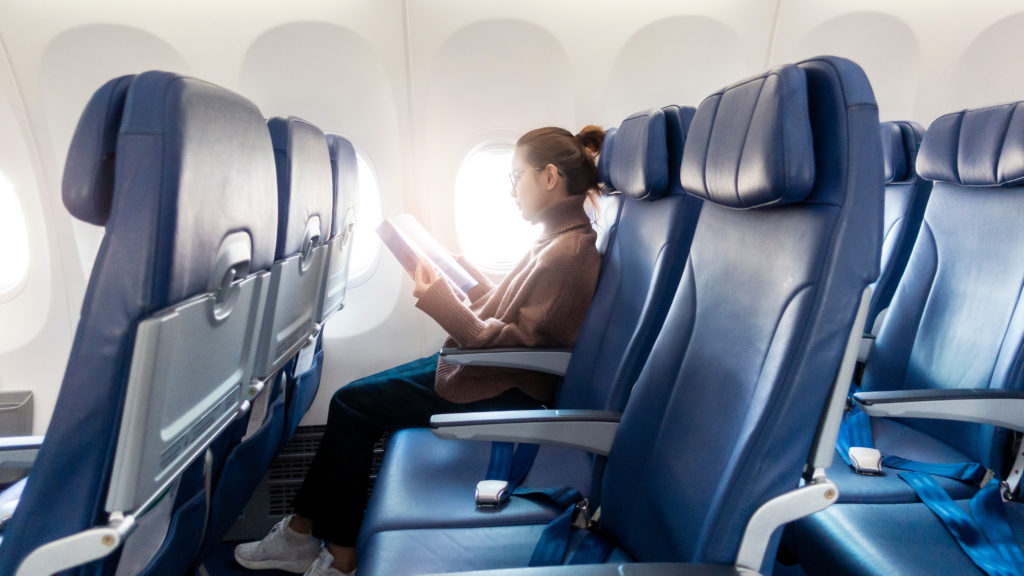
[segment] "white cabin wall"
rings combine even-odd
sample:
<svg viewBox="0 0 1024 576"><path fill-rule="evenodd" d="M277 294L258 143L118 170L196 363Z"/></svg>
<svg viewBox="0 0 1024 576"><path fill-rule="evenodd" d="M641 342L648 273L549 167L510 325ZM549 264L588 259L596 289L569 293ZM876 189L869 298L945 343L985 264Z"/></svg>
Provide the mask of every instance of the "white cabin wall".
<svg viewBox="0 0 1024 576"><path fill-rule="evenodd" d="M111 77L157 68L193 75L237 91L254 101L266 115L295 115L350 138L373 165L380 182L384 215L412 212L448 246L460 251L454 228L453 190L458 168L468 153L483 142L511 141L528 129L553 123L574 130L591 123L612 127L634 111L671 104L697 105L711 91L775 64L826 53L849 57L863 65L874 85L882 119L914 119L926 125L938 115L956 109L1024 99L1024 75L1015 70L1024 48L1024 9L1017 0L973 2L908 0L661 0L565 2L538 0L453 0L153 1L105 0L98 2L0 0L0 170L14 183L28 223L32 259L29 277L14 297L0 296L0 390L34 389L36 396L36 433L44 431L56 397L86 284L103 229L74 221L60 203L62 167L78 116L92 91ZM345 382L435 351L444 331L413 306L412 283L386 253L367 282L350 289L346 306L325 329L326 360L322 390L305 423L323 423L330 394Z"/></svg>
<svg viewBox="0 0 1024 576"><path fill-rule="evenodd" d="M66 291L68 282L63 272L60 228L49 223L60 219L60 202L46 193L49 178L40 161L30 122L25 112L23 96L10 69L6 50L0 43L0 171L11 187L24 216L29 258L27 273L21 283L0 296L0 392L33 390L36 420L33 433L41 433L44 428L37 423L41 414L47 418L55 402L74 327L70 318Z"/></svg>
<svg viewBox="0 0 1024 576"><path fill-rule="evenodd" d="M1024 99L1024 76L1020 69L1024 52L1024 4L1016 0L987 0L983 2L961 2L953 0L905 0L898 2L882 0L781 0L779 24L771 56L772 64L792 61L819 54L835 54L853 59L865 69L874 88L881 120L915 120L926 126L939 115L970 107L978 107Z"/></svg>

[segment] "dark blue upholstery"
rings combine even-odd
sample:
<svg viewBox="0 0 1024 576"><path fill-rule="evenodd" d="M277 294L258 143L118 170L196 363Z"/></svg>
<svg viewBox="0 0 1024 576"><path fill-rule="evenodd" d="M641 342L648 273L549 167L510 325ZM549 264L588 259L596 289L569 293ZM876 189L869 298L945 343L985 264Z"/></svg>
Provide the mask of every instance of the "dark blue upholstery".
<svg viewBox="0 0 1024 576"><path fill-rule="evenodd" d="M806 80L797 68L791 66L776 68L764 75L726 88L708 98L693 121L689 152L684 159L682 182L693 194L724 206L736 208L747 208L773 204L785 204L804 200L816 180L807 102L798 96L806 93Z"/></svg>
<svg viewBox="0 0 1024 576"><path fill-rule="evenodd" d="M985 576L983 572L974 565L932 511L920 503L900 504L837 504L802 521L794 531L795 549L806 572L811 575L846 576L923 575ZM1012 504L1005 507L1018 545L1024 545L1024 507ZM969 505L965 499L957 504L966 511ZM830 534L830 539L823 542L817 535Z"/></svg>
<svg viewBox="0 0 1024 576"><path fill-rule="evenodd" d="M341 303L344 301L352 243L352 228L355 224L355 215L359 186L357 159L355 148L347 139L330 133L326 137L331 169L333 206L329 240L344 234L344 243L333 245L325 280L325 291L341 290ZM322 335L317 340L313 351L304 351L301 355L313 353L312 364L302 374L294 374L299 364L296 359L287 368L289 376L288 396L282 444L287 443L314 400L320 384L323 362ZM344 277L339 287L330 282L332 274L340 274ZM333 253L339 246L341 250L340 254Z"/></svg>
<svg viewBox="0 0 1024 576"><path fill-rule="evenodd" d="M330 229L332 238L341 233L345 224L346 214L349 209L357 205L359 186L359 177L357 167L357 157L355 149L351 142L343 137L333 134L327 134L326 138L331 166L334 207Z"/></svg>
<svg viewBox="0 0 1024 576"><path fill-rule="evenodd" d="M935 182L918 238L867 365L862 386L864 391L969 388L1020 389L1024 382L1024 316L1020 304L1024 273L1024 187L1009 187L993 178L991 186ZM916 494L890 470L883 478L844 477L834 469L844 465L838 461L827 474L840 486L840 501L850 503L797 522L792 534L799 557L818 573L900 573L910 565L921 573L938 573L925 567L940 567L948 573L972 573L972 565L931 512L917 500ZM926 462L977 461L1005 477L1010 434L990 426L937 420L908 419L897 422L872 422L876 442L883 452ZM969 131L967 119L990 119L1014 106L960 112L937 119L924 138L917 164L931 174L978 174L1010 157L992 146L987 136ZM968 498L979 487L936 478L953 498ZM956 129L961 147L957 155L944 153L952 133L951 120L964 119L964 130ZM1024 136L1024 124L1013 122L1009 132L996 135L1008 145ZM913 547L892 538L896 526L916 535ZM965 148L978 138L985 154ZM861 558L853 557L854 542L861 543ZM902 505L881 506L879 502Z"/></svg>
<svg viewBox="0 0 1024 576"><path fill-rule="evenodd" d="M105 201L92 199L111 198L106 230L92 270L64 379L45 441L15 515L4 534L0 573L10 575L29 552L45 543L107 522L104 508L137 324L152 313L207 290L220 241L231 232L248 231L252 242L252 271L268 267L273 259L276 225L276 197L272 146L258 108L233 93L201 81L161 72L148 72L131 79L122 113L104 93L126 81L122 77L103 87L84 113L69 153L70 172L65 180L65 195L74 213L100 222ZM96 151L94 132L109 134L113 123L118 125L112 178L94 175L111 169ZM94 171L83 165L91 161L97 163ZM77 174L91 182L84 185Z"/></svg>
<svg viewBox="0 0 1024 576"><path fill-rule="evenodd" d="M885 165L886 185L881 266L881 273L876 283L869 308L865 331L875 333L875 321L881 311L888 308L907 263L919 230L932 185L930 181L917 177L914 168L919 147L925 131L917 122L882 122L881 128Z"/></svg>
<svg viewBox="0 0 1024 576"><path fill-rule="evenodd" d="M782 73L806 76L805 92L785 96L806 102L810 117L816 178L803 203L742 211L704 203L684 271L662 329L631 394L607 464L603 481L601 529L620 546L616 559L734 563L742 533L753 511L770 499L798 486L815 430L836 373L864 289L877 276L882 214L882 168L877 112L868 80L857 65L837 57L808 60ZM408 574L523 563L540 533L535 525L473 529L378 533L367 541L361 559L360 574ZM770 194L785 197L787 192L774 190ZM718 96L704 103L714 106Z"/></svg>
<svg viewBox="0 0 1024 576"><path fill-rule="evenodd" d="M612 127L607 130L602 144L602 148L598 160L598 170L600 182L606 187L612 187L610 173L609 169L611 157L612 143L614 136L617 131L617 127Z"/></svg>
<svg viewBox="0 0 1024 576"><path fill-rule="evenodd" d="M64 172L62 188L63 203L68 211L79 220L101 226L105 225L110 212L114 186L117 140L128 89L135 75L127 75L108 81L93 95L81 117L72 141Z"/></svg>
<svg viewBox="0 0 1024 576"><path fill-rule="evenodd" d="M611 162L619 174L629 174L629 182L647 182L644 201L624 195L616 233L604 256L600 281L577 342L560 392L559 407L621 410L660 328L681 272L702 202L682 193L680 186L651 187L648 167L661 174L676 173L681 161L685 132L694 109L674 106L662 111L633 115L615 133L615 145ZM477 510L473 498L474 485L485 477L490 447L488 443L459 443L438 439L428 432L408 430L396 433L389 444L360 535L361 542L379 531L421 527L513 524L551 519L554 510L516 498L500 511ZM545 446L523 485L540 489L567 483L592 496L592 456L573 450ZM661 166L652 166L650 158L675 158ZM649 139L650 133L661 133L661 141Z"/></svg>
<svg viewBox="0 0 1024 576"><path fill-rule="evenodd" d="M315 350L314 355L313 373L296 377L290 373L296 360L292 360L267 382L268 407L265 420L251 436L243 438L249 423L246 418L239 420L231 434L242 440L234 445L227 443L227 453L217 457L224 462L210 502L210 514L200 559L215 547L240 513L276 454L281 444L291 433L301 417L298 406L288 411L286 403L300 403L308 407L308 391L298 386L317 388L319 384L319 365L315 361ZM327 243L334 210L333 180L326 136L317 128L301 119L289 118L271 118L267 123L274 148L278 204L277 259L282 260L295 255L301 250L308 222L315 217L320 218L316 245ZM312 309L317 302L309 301L308 306Z"/></svg>
<svg viewBox="0 0 1024 576"><path fill-rule="evenodd" d="M277 118L269 119L267 124L272 138L277 166L279 224L275 257L279 260L300 252L308 220L315 216L319 218L319 243L325 243L332 228L333 202L333 179L330 167L330 158L324 134L314 126L298 118Z"/></svg>
<svg viewBox="0 0 1024 576"><path fill-rule="evenodd" d="M1017 186L1024 180L1024 103L1019 102L986 108L962 111L942 116L934 121L929 128L930 136L922 146L917 163L917 172L924 178L935 181L970 186Z"/></svg>
<svg viewBox="0 0 1024 576"><path fill-rule="evenodd" d="M624 120L614 135L620 153L611 155L606 162L609 181L613 189L623 194L640 199L649 198L656 199L666 192L669 186L668 150L666 144L666 130L664 114L661 109L654 109L635 114Z"/></svg>

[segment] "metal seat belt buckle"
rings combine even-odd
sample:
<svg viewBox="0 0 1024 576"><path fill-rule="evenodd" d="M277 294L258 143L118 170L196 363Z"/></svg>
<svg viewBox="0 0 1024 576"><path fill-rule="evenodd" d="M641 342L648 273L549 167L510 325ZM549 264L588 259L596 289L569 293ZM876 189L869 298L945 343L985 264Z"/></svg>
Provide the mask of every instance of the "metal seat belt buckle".
<svg viewBox="0 0 1024 576"><path fill-rule="evenodd" d="M852 466L857 474L866 475L882 475L882 456L880 451L874 448L856 447L850 447L848 453Z"/></svg>
<svg viewBox="0 0 1024 576"><path fill-rule="evenodd" d="M477 507L486 508L493 508L501 506L508 498L510 494L508 489L509 485L508 481L498 480L484 480L477 483L475 498Z"/></svg>

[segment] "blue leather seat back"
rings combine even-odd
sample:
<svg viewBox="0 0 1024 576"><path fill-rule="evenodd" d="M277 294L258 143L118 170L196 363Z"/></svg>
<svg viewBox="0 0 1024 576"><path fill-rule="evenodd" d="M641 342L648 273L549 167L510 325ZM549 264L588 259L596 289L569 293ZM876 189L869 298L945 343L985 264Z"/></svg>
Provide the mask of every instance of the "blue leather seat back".
<svg viewBox="0 0 1024 576"><path fill-rule="evenodd" d="M341 136L330 134L326 136L330 158L334 207L330 235L333 243L325 285L325 305L332 310L343 305L346 292L352 243L358 203L359 187L358 162L355 149L351 142Z"/></svg>
<svg viewBox="0 0 1024 576"><path fill-rule="evenodd" d="M285 118L275 117L266 122L272 138L277 168L278 198L278 229L276 259L280 260L300 252L308 222L315 218L319 220L318 244L324 244L332 231L334 207L332 176L326 139L323 133L313 125L294 117Z"/></svg>
<svg viewBox="0 0 1024 576"><path fill-rule="evenodd" d="M247 231L252 243L251 272L268 268L273 261L276 226L276 197L272 146L257 106L231 92L203 82L164 72L148 72L138 76L113 79L96 92L81 117L68 154L63 187L65 205L75 217L107 227L89 280L69 361L47 436L16 512L4 534L0 573L11 575L24 557L40 545L106 522L105 501L131 361L136 325L150 314L208 290L221 240L235 231Z"/></svg>
<svg viewBox="0 0 1024 576"><path fill-rule="evenodd" d="M626 407L604 476L601 525L635 560L733 563L747 522L758 506L798 485L865 288L877 277L882 217L882 167L877 110L869 82L859 66L842 58L823 57L777 68L707 97L693 118L682 163L682 184L689 193L709 200L702 208L686 266L668 316Z"/></svg>
<svg viewBox="0 0 1024 576"><path fill-rule="evenodd" d="M314 355L313 366L319 371L314 343L305 342L309 334L295 327L301 324L312 326L323 284L323 276L313 277L313 267L302 273L301 267L285 268L279 264L307 249L311 239L315 248L326 250L333 218L334 204L331 167L326 137L318 128L301 119L290 118L271 118L267 123L274 150L278 205L278 218L275 274L279 273L281 290L275 294L271 287L263 329L271 347L279 345L279 333L287 332L285 342L297 334ZM272 373L263 392L266 409L265 414L251 413L264 419L257 426L243 419L237 422L228 442L218 446L217 460L223 463L211 500L209 518L200 560L217 544L240 513L276 454L282 441L287 440L301 416L298 402L306 403L305 387L319 384L318 378L302 378L292 373L295 363L294 354L278 373ZM323 254L320 271L326 264L326 253ZM266 323L269 316L274 324Z"/></svg>
<svg viewBox="0 0 1024 576"><path fill-rule="evenodd" d="M913 121L882 122L880 128L884 161L885 199L882 252L879 278L876 283L869 308L865 331L878 332L872 329L880 312L888 307L905 268L918 233L932 185L930 181L917 177L915 166L918 150L924 134L924 128Z"/></svg>
<svg viewBox="0 0 1024 576"><path fill-rule="evenodd" d="M598 161L598 173L600 184L600 194L593 209L597 215L592 214L593 226L597 234L596 245L599 253L603 257L614 235L622 203L622 195L614 190L608 170L613 154L611 145L618 127L612 127L606 131ZM587 203L584 207L591 206Z"/></svg>
<svg viewBox="0 0 1024 576"><path fill-rule="evenodd" d="M862 389L866 391L908 389L1021 388L1024 365L1024 310L1020 305L1024 268L1024 187L1024 103L954 113L935 120L924 138L917 161L917 172L924 178L935 181L918 237L865 370ZM941 440L993 469L1000 465L1006 435L987 426L913 419L903 422Z"/></svg>
<svg viewBox="0 0 1024 576"><path fill-rule="evenodd" d="M614 151L606 151L611 186L619 192L623 203L613 239L604 255L600 281L574 350L561 391L559 407L621 410L659 330L681 273L702 202L683 193L676 181L687 129L695 109L672 106L665 110L657 109L636 114L624 120L615 134Z"/></svg>

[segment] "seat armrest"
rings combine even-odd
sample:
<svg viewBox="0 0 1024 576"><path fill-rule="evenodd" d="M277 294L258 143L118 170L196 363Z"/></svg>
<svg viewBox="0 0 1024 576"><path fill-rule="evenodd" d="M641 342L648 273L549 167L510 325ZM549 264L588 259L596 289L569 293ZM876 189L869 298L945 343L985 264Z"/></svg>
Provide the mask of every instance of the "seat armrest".
<svg viewBox="0 0 1024 576"><path fill-rule="evenodd" d="M618 427L621 414L617 412L587 410L523 410L514 411L435 415L431 419L430 426L435 435L448 439L491 441L526 442L540 444L557 445L586 450L599 455L607 455Z"/></svg>
<svg viewBox="0 0 1024 576"><path fill-rule="evenodd" d="M854 395L854 399L866 414L873 417L927 418L987 424L1024 432L1024 391L979 389L944 389L873 392L859 392Z"/></svg>
<svg viewBox="0 0 1024 576"><path fill-rule="evenodd" d="M440 355L447 363L469 365L514 368L538 371L563 376L565 375L572 353L572 348L527 348L507 347L503 348L475 349L442 348Z"/></svg>
<svg viewBox="0 0 1024 576"><path fill-rule="evenodd" d="M732 566L708 564L668 563L631 563L627 564L599 564L522 568L506 569L487 571L476 571L449 573L444 576L616 576L757 576L756 572Z"/></svg>
<svg viewBox="0 0 1024 576"><path fill-rule="evenodd" d="M0 438L0 469L7 468L15 468L22 469L31 467L43 442L44 436L21 436L17 437L6 437Z"/></svg>

